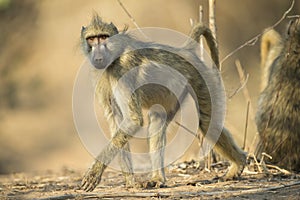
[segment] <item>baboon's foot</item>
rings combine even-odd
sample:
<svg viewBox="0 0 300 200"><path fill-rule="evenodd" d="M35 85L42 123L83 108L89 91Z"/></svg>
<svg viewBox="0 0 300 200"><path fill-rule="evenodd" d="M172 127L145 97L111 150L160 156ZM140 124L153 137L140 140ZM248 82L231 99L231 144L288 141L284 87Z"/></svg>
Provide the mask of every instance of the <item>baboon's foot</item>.
<svg viewBox="0 0 300 200"><path fill-rule="evenodd" d="M154 177L152 178L144 184L144 187L147 188L161 188L168 187L165 184L165 179L162 177Z"/></svg>
<svg viewBox="0 0 300 200"><path fill-rule="evenodd" d="M102 174L104 170L105 166L105 165L98 161L97 160L89 170L88 168L88 170L84 176L84 177L81 183L81 188L85 191L89 192L94 190L96 186L100 183Z"/></svg>
<svg viewBox="0 0 300 200"><path fill-rule="evenodd" d="M126 174L125 175L125 187L128 188L140 188L143 186L139 183L135 182L135 180L133 174L128 174L130 173Z"/></svg>
<svg viewBox="0 0 300 200"><path fill-rule="evenodd" d="M242 174L245 164L239 164L233 163L229 168L227 172L224 176L219 179L221 181L225 181L232 180L238 178Z"/></svg>
<svg viewBox="0 0 300 200"><path fill-rule="evenodd" d="M152 188L163 188L167 187L164 182L157 181L153 181L151 180L147 182L144 184L144 187L149 189Z"/></svg>
<svg viewBox="0 0 300 200"><path fill-rule="evenodd" d="M231 165L228 170L226 174L222 177L219 179L222 181L232 180L238 178L242 173L247 161L247 153L246 153L241 150L239 152L235 154L235 159L233 160L232 161Z"/></svg>

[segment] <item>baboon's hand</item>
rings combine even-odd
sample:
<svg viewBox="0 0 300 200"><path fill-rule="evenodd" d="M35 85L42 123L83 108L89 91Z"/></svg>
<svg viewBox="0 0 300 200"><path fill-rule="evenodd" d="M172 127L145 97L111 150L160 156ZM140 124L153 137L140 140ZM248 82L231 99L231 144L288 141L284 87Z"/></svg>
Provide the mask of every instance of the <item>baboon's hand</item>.
<svg viewBox="0 0 300 200"><path fill-rule="evenodd" d="M104 166L101 162L97 161L93 164L93 165L86 173L81 183L81 188L86 191L89 192L93 191L98 184L100 183L102 174L104 167Z"/></svg>

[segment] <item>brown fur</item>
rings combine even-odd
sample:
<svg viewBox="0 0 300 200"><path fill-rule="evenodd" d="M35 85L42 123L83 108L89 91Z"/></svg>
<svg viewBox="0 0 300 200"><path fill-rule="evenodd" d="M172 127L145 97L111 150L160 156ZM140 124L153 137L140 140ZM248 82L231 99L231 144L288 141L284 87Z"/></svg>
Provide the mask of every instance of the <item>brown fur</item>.
<svg viewBox="0 0 300 200"><path fill-rule="evenodd" d="M106 167L121 149L129 151L129 146L128 141L143 124L142 108L149 109L149 145L150 153L159 150L158 153L151 154L151 159L153 168L152 177L145 186L150 187L163 185L166 181L164 171L164 153L163 148L166 142L166 129L169 123L173 118L179 108L180 101L185 98L187 93L193 91L196 93L194 98L198 102L198 106L200 110L200 116L199 127L205 135L207 131L210 123L211 113L211 103L210 94L204 80L197 70L186 60L177 54L177 52L190 57L193 61L197 61L199 66L201 66L204 73L212 72L211 76L213 84L217 86L221 84L221 80L216 76L219 72L214 68L209 70L198 58L194 52L195 44L191 41L188 42L186 47L182 49L164 46L171 51L166 51L159 48L161 44L150 44L139 41L124 32L120 33L117 38L109 38L105 41L101 42L101 38L102 32L97 33L93 36L85 37L91 31L95 31L95 27L101 26L108 27L107 24L99 20L92 20L91 24L82 30L82 37L83 49L92 62L94 58L100 58L101 62L95 60L96 68L105 69L101 79L97 85L97 94L100 104L104 107L106 116L111 126L112 140L98 156L94 164L87 172L82 182L82 188L87 191L92 191L100 181L103 172ZM151 84L145 85L137 89L130 97L128 102L124 100L124 95L115 96L112 90L128 71L133 69L134 66L139 66L133 78L137 81L147 79L150 67L156 65L152 63L158 63L170 66L186 78L192 88L185 88L181 96L182 99L177 99L171 91L165 87L159 85ZM244 166L246 157L245 153L236 145L229 132L224 128L218 141L217 141L215 149L221 154L232 162L232 167L223 179L230 179L240 174ZM129 186L133 184L133 180L130 153L121 151L120 158L122 170L124 171L126 182ZM192 32L192 38L198 40L201 34L208 36L211 44L214 42L207 28L201 25L197 25ZM87 43L87 39L91 37L95 39L99 38L100 43L91 48ZM122 91L125 91L134 84L129 79L125 79ZM167 79L168 84L181 84L173 78L173 74L169 73ZM164 107L165 112L151 106L158 104ZM147 47L146 48L127 52L135 46ZM116 124L123 120L128 120L119 129ZM217 55L217 50L210 44L212 54ZM214 61L218 63L218 56L214 56ZM114 32L108 32L109 36L114 35ZM94 57L90 55L95 51ZM110 49L105 52L105 47ZM114 53L109 55L107 52ZM98 24L93 24L97 21Z"/></svg>
<svg viewBox="0 0 300 200"><path fill-rule="evenodd" d="M261 138L261 142L259 145L258 153L265 152L271 155L273 158L271 162L285 168L291 170L300 171L300 89L300 20L298 19L290 23L286 37L283 42L283 46L278 48L279 52L275 52L278 56L274 59L274 57L270 57L266 59L265 63L272 63L269 68L269 75L267 79L267 84L260 96L258 104L258 110L256 116L256 122Z"/></svg>

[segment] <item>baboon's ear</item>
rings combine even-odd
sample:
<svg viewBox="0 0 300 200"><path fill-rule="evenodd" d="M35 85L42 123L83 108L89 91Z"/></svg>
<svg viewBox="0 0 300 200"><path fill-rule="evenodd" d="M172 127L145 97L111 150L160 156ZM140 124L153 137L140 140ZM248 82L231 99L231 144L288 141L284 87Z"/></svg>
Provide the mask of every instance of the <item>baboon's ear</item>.
<svg viewBox="0 0 300 200"><path fill-rule="evenodd" d="M118 34L119 32L116 26L111 22L109 25L111 27L114 32L114 34Z"/></svg>
<svg viewBox="0 0 300 200"><path fill-rule="evenodd" d="M81 33L82 37L83 35L83 34L86 29L86 27L82 26Z"/></svg>
<svg viewBox="0 0 300 200"><path fill-rule="evenodd" d="M126 24L125 24L123 29L122 32L126 32L128 30L129 26Z"/></svg>

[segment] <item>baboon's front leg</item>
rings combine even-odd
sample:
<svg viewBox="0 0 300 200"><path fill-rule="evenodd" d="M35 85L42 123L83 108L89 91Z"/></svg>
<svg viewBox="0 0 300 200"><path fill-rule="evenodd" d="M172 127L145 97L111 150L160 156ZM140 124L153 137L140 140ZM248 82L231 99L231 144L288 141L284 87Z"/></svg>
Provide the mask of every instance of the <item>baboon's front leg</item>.
<svg viewBox="0 0 300 200"><path fill-rule="evenodd" d="M130 104L136 106L131 106L128 110L130 115L126 114L123 115L124 119L115 135L112 138L110 142L104 149L97 157L93 165L87 172L82 181L82 188L86 191L91 191L99 184L103 172L107 166L123 148L138 130L143 123L143 119L141 114L141 110L140 106L134 101Z"/></svg>
<svg viewBox="0 0 300 200"><path fill-rule="evenodd" d="M97 157L94 163L91 168L87 171L82 181L82 189L86 191L91 191L100 183L102 174L105 169L107 166L119 152L132 136L127 134L120 130L115 135L110 142L104 149Z"/></svg>
<svg viewBox="0 0 300 200"><path fill-rule="evenodd" d="M149 117L149 124L148 131L149 137L148 135L149 148L152 166L152 177L150 181L148 181L146 187L159 187L164 186L166 180L165 176L164 167L164 150L166 142L166 133L165 135L166 127L166 118L164 113L152 112L150 110Z"/></svg>

